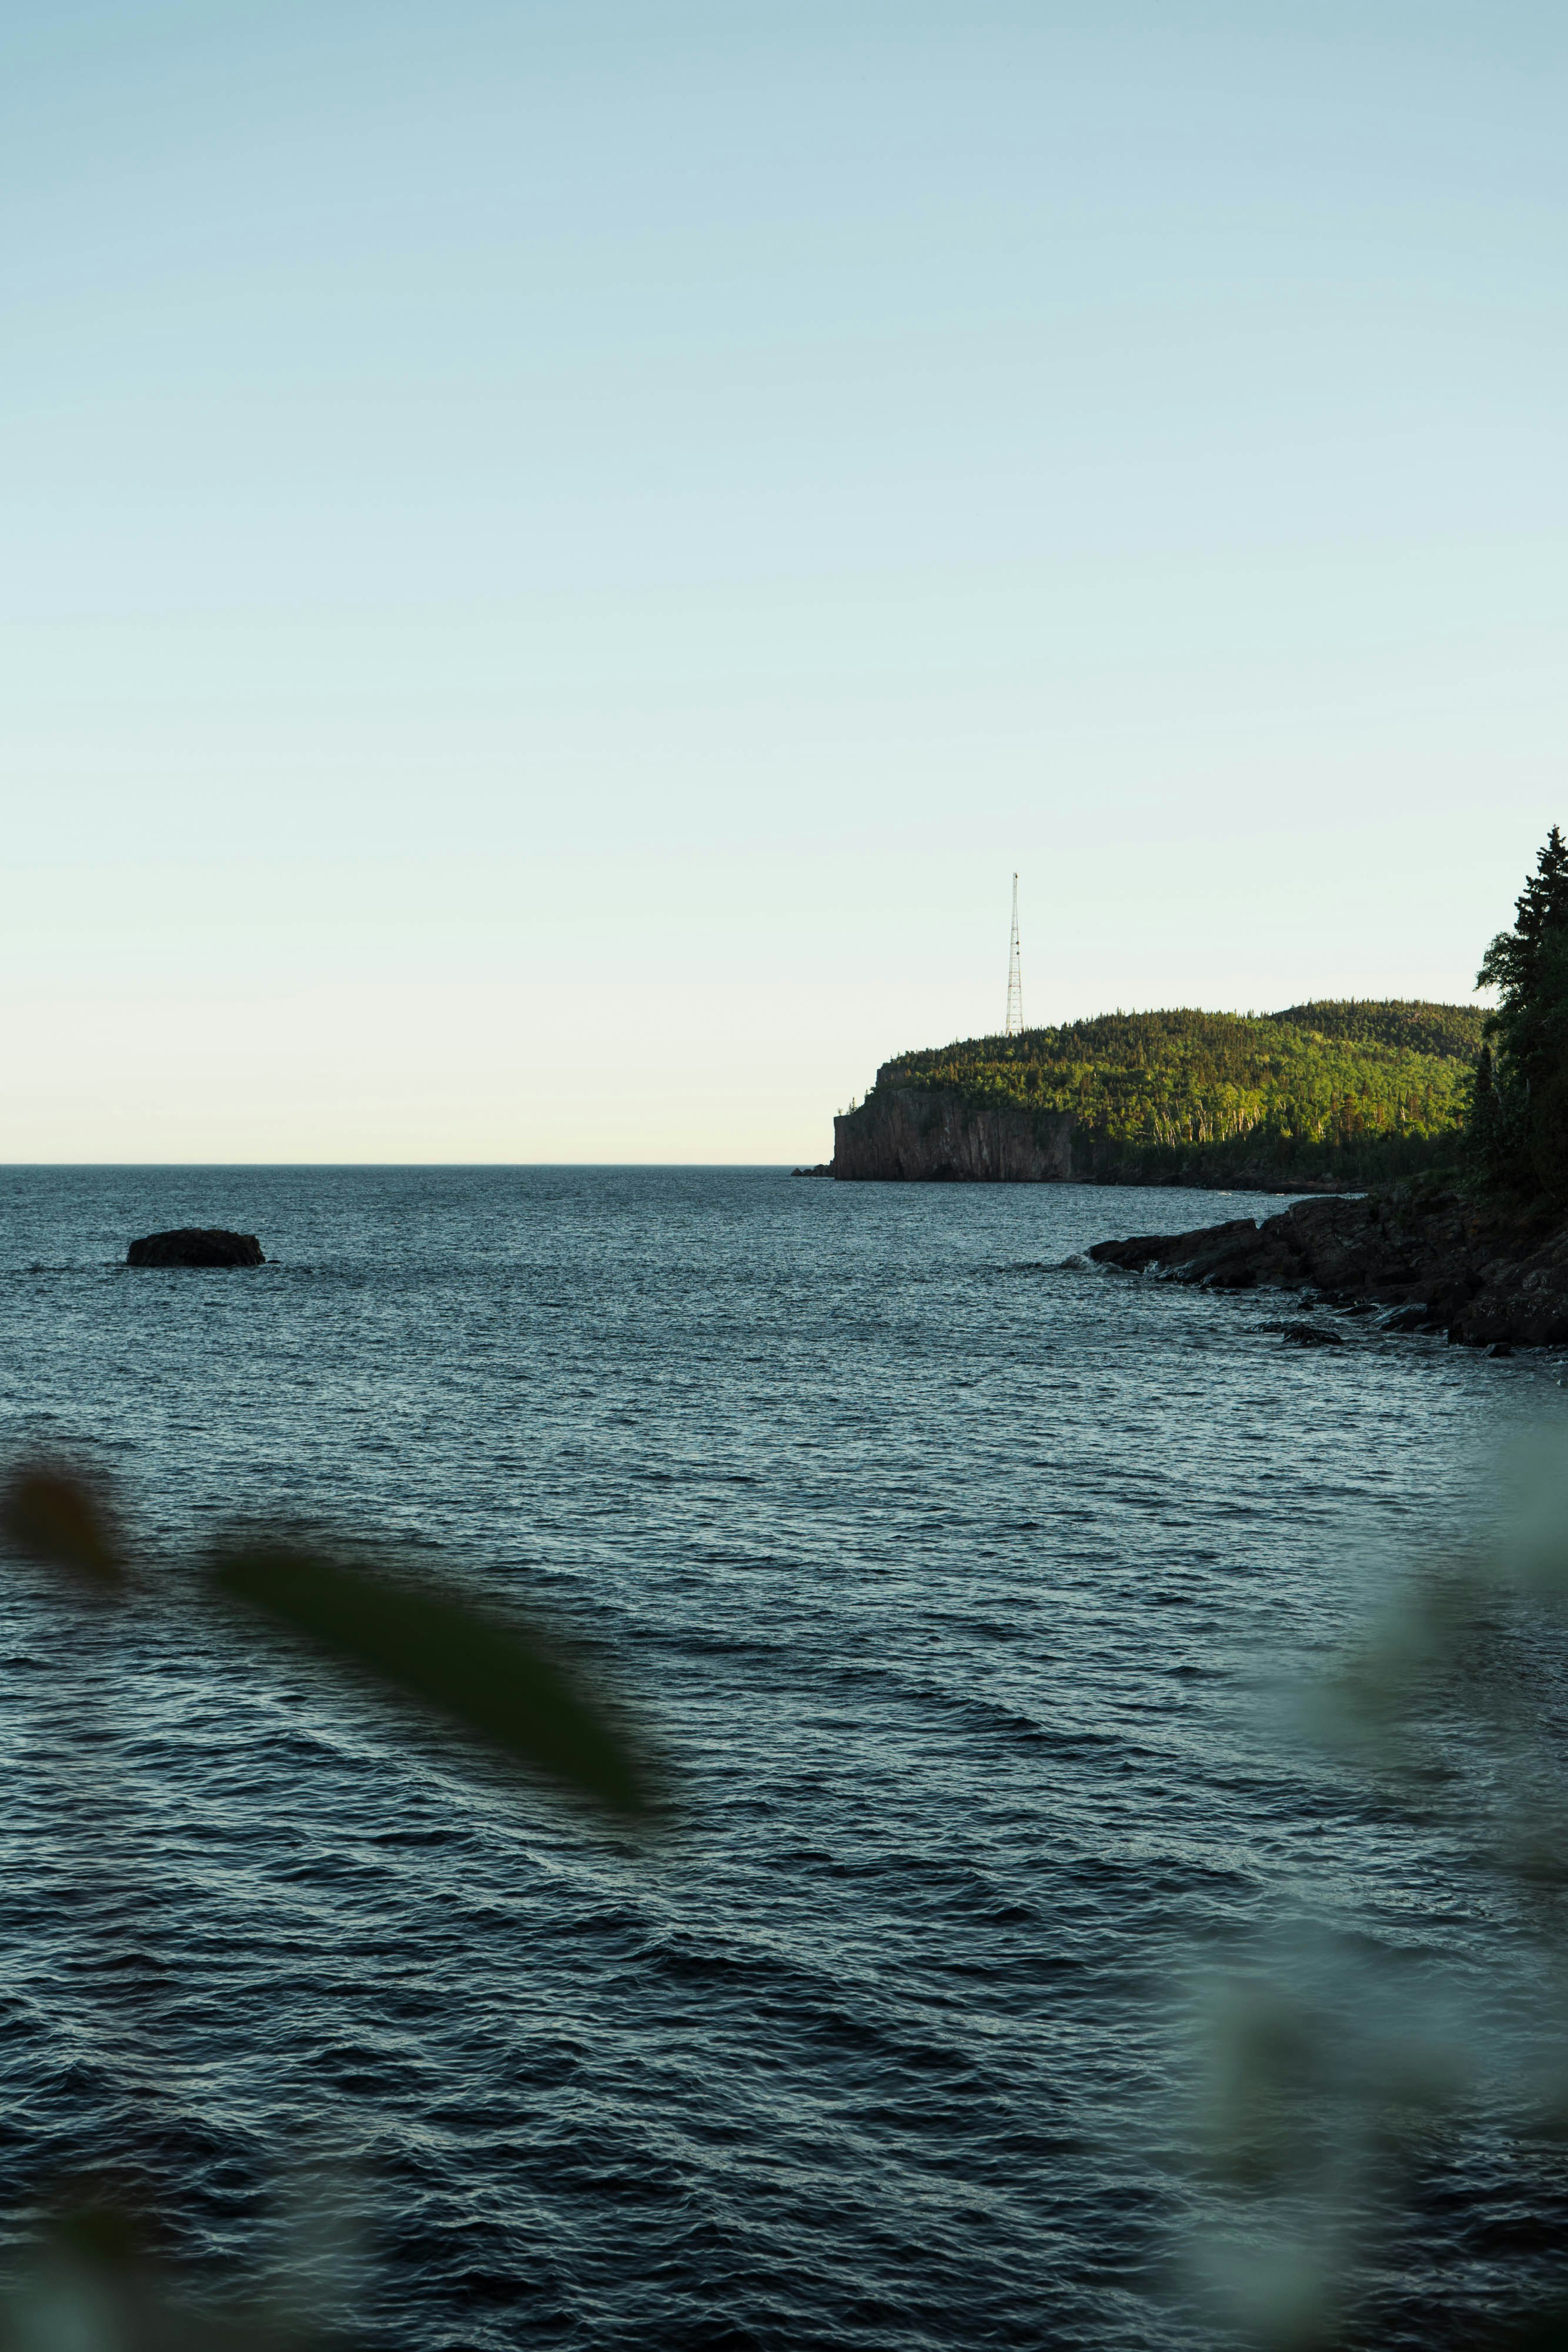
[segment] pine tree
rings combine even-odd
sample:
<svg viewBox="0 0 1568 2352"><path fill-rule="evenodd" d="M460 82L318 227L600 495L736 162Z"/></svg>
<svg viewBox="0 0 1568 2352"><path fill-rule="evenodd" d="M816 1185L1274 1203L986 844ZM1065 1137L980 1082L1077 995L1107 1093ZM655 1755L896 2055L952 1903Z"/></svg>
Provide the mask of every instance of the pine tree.
<svg viewBox="0 0 1568 2352"><path fill-rule="evenodd" d="M1568 929L1568 847L1555 824L1538 856L1537 867L1516 903L1515 930L1498 935L1488 948L1476 985L1497 985L1503 994L1495 1021L1500 1034L1506 1034L1512 1019L1539 993L1542 961L1559 942L1559 935Z"/></svg>
<svg viewBox="0 0 1568 2352"><path fill-rule="evenodd" d="M1501 1112L1493 1076L1493 1058L1490 1045L1483 1045L1475 1070L1467 1121L1467 1140L1470 1158L1483 1175L1491 1173L1499 1158L1500 1147Z"/></svg>
<svg viewBox="0 0 1568 2352"><path fill-rule="evenodd" d="M1521 1190L1543 1190L1554 1200L1568 1198L1568 845L1554 825L1516 905L1516 927L1494 939L1484 956L1477 983L1499 988L1500 1004L1485 1024L1490 1046L1484 1088L1479 1067L1472 1095L1469 1133L1472 1154L1490 1181Z"/></svg>

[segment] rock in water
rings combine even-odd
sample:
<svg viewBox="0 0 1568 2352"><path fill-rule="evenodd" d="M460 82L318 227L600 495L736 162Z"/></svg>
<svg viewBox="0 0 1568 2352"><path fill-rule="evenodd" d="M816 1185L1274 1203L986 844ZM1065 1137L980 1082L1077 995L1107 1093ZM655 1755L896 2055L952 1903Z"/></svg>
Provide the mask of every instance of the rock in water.
<svg viewBox="0 0 1568 2352"><path fill-rule="evenodd" d="M266 1262L256 1236L214 1228L184 1228L159 1233L131 1242L125 1262L130 1265L152 1266L225 1267L259 1265Z"/></svg>

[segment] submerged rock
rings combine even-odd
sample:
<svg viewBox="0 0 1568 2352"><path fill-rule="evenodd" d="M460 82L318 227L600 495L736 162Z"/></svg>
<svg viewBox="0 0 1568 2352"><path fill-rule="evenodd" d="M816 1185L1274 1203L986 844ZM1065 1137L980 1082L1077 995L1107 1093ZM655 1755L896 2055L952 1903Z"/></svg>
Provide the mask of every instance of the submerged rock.
<svg viewBox="0 0 1568 2352"><path fill-rule="evenodd" d="M1384 1318L1381 1328L1386 1332L1406 1332L1423 1329L1429 1325L1432 1319L1429 1308L1423 1303L1416 1303L1395 1310Z"/></svg>
<svg viewBox="0 0 1568 2352"><path fill-rule="evenodd" d="M1347 1344L1343 1334L1330 1327L1305 1321L1282 1326L1282 1339L1286 1343L1307 1348L1343 1347Z"/></svg>
<svg viewBox="0 0 1568 2352"><path fill-rule="evenodd" d="M136 1266L231 1267L258 1265L267 1263L256 1236L214 1228L184 1228L158 1233L131 1242L125 1263Z"/></svg>

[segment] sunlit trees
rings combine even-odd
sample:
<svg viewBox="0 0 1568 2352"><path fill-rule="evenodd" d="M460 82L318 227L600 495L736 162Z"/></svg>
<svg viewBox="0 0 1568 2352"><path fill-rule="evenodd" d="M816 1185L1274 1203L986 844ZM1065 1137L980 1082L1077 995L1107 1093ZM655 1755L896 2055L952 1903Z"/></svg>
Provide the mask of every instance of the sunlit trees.
<svg viewBox="0 0 1568 2352"><path fill-rule="evenodd" d="M1355 1182L1416 1172L1457 1153L1482 1039L1484 1016L1476 1008L1411 1003L1312 1003L1264 1017L1186 1010L1107 1015L1016 1036L983 1038L897 1058L879 1073L879 1084L954 1090L971 1103L1074 1114L1074 1161L1102 1172L1159 1180L1186 1175L1224 1181L1252 1168L1283 1182L1297 1175Z"/></svg>

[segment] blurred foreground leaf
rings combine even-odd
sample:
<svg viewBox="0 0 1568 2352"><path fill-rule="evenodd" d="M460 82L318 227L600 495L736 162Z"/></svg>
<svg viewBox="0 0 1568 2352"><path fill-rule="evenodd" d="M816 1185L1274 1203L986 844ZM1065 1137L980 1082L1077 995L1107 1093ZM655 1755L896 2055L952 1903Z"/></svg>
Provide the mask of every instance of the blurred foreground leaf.
<svg viewBox="0 0 1568 2352"><path fill-rule="evenodd" d="M106 1592L124 1586L124 1550L103 1494L88 1475L62 1464L37 1463L21 1465L8 1476L0 1494L0 1531L9 1548L29 1558L85 1578Z"/></svg>
<svg viewBox="0 0 1568 2352"><path fill-rule="evenodd" d="M578 1796L629 1820L647 1819L655 1810L654 1794L632 1741L605 1705L528 1633L431 1583L397 1579L305 1549L262 1544L221 1553L212 1561L210 1585L225 1601L256 1611L319 1654L356 1667L458 1724L464 1730L543 1771Z"/></svg>
<svg viewBox="0 0 1568 2352"><path fill-rule="evenodd" d="M72 2211L47 2229L8 2266L11 2273L0 2308L0 2352L323 2352L327 2338L314 2327L306 2334L276 2313L255 2306L245 2312L214 2309L193 2300L177 2274L145 2252L135 2215L101 2206Z"/></svg>

